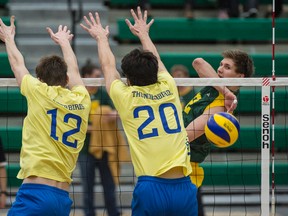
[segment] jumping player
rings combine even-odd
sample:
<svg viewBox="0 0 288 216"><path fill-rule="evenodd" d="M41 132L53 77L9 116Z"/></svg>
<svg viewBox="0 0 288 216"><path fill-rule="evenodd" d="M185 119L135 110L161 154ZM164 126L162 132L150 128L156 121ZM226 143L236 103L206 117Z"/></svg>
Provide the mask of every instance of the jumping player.
<svg viewBox="0 0 288 216"><path fill-rule="evenodd" d="M78 155L83 145L87 128L91 101L88 93L81 79L79 72L76 58L69 42L73 36L67 28L68 27L60 25L56 34L49 27L47 29L53 41L61 47L64 59L58 56L50 56L42 58L36 68L36 74L37 78L32 77L26 67L23 56L18 49L14 40L15 34L14 16L10 18L11 26L6 26L0 18L0 39L6 44L6 48L10 64L22 93L26 97L28 104L28 112L23 124L22 145L20 157L20 164L21 168L17 177L24 180L17 194L16 199L8 213L9 216L27 215L56 216L69 216L72 201L69 197L69 186L72 180L71 177L72 173L75 168ZM65 88L68 83L69 89Z"/></svg>
<svg viewBox="0 0 288 216"><path fill-rule="evenodd" d="M217 87L208 86L201 89L185 106L183 112L184 124L187 130L191 151L191 163L193 170L191 177L192 181L199 187L200 187L204 178L204 173L203 168L199 166L199 163L203 162L210 152L211 145L204 134L204 128L210 116L216 113L226 111L233 111L236 106L227 105L227 96L230 95L230 101L233 100L233 95L237 96L239 92L239 86ZM223 58L216 72L208 62L201 58L197 58L193 61L192 65L200 77L209 78L240 78L251 77L254 72L254 66L253 61L246 52L239 50L227 50L222 53Z"/></svg>
<svg viewBox="0 0 288 216"><path fill-rule="evenodd" d="M196 186L192 184L188 176L191 172L190 159L190 150L187 141L187 134L182 119L182 110L175 81L166 69L161 60L156 48L152 42L149 35L149 30L154 20L151 20L147 25L147 10L143 16L140 7L137 7L137 16L133 10L130 10L136 24L132 25L128 19L126 22L132 33L140 39L143 50L136 49L127 54L122 60L122 68L123 72L127 78L127 85L120 80L120 75L116 68L115 58L110 48L108 39L109 31L108 26L104 29L100 21L99 14L95 12L96 20L91 12L88 19L85 15L84 18L86 25L81 24L82 28L88 32L97 41L98 47L99 60L103 70L107 91L113 101L122 121L123 127L129 142L132 161L138 181L133 194L132 207L132 215L146 215L153 216L166 215L177 216L181 215L190 216L197 216L197 201L196 197L197 191Z"/></svg>

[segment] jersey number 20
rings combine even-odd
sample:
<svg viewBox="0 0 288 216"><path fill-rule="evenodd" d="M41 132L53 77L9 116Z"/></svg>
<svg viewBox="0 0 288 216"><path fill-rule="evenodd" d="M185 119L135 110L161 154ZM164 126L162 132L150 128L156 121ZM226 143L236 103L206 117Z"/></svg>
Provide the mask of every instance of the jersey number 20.
<svg viewBox="0 0 288 216"><path fill-rule="evenodd" d="M181 131L181 127L177 110L174 104L170 103L164 103L159 106L159 111L160 117L164 131L169 134L178 133ZM146 111L148 114L148 118L141 124L137 130L138 132L138 136L140 140L143 139L158 136L158 130L157 128L153 128L152 127L151 132L144 134L143 129L152 122L155 118L155 116L153 110L150 106L140 106L135 109L133 113L134 118L139 118L139 113L142 111ZM175 120L177 125L177 128L173 129L169 128L169 127L165 113L165 109L172 109L174 113Z"/></svg>
<svg viewBox="0 0 288 216"><path fill-rule="evenodd" d="M62 143L66 145L71 147L76 148L77 146L78 141L76 140L73 142L68 141L68 137L80 131L80 127L82 120L80 116L73 114L69 113L65 115L63 121L66 123L68 123L69 119L73 119L76 120L76 128L70 130L63 133L62 138ZM48 109L47 114L51 114L52 119L51 122L51 131L50 135L54 140L58 141L59 137L58 138L56 134L57 118L57 109L52 109L54 110L49 110Z"/></svg>

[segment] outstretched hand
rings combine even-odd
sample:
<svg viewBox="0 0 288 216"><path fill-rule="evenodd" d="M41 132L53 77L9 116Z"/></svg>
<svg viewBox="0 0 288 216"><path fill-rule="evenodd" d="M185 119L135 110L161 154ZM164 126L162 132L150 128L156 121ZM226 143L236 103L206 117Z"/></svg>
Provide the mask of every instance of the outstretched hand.
<svg viewBox="0 0 288 216"><path fill-rule="evenodd" d="M131 14L134 20L134 25L132 25L129 19L125 19L125 21L133 35L137 36L137 37L141 36L141 34L149 33L149 30L151 26L154 22L154 19L152 19L147 25L147 10L145 10L143 16L141 10L141 9L138 5L137 10L137 16L133 9L131 9Z"/></svg>
<svg viewBox="0 0 288 216"><path fill-rule="evenodd" d="M229 113L234 111L236 109L237 105L237 99L235 95L231 92L227 92L225 95L225 107Z"/></svg>
<svg viewBox="0 0 288 216"><path fill-rule="evenodd" d="M96 40L103 38L108 38L109 36L109 26L106 26L104 29L101 23L100 17L97 11L95 14L95 19L92 13L90 11L89 16L90 20L85 16L84 15L84 20L86 23L86 25L85 25L81 23L80 26L86 31Z"/></svg>
<svg viewBox="0 0 288 216"><path fill-rule="evenodd" d="M0 17L0 39L5 43L7 39L11 39L14 40L15 36L15 23L14 25L15 20L15 16L11 16L10 19L10 26L6 26Z"/></svg>
<svg viewBox="0 0 288 216"><path fill-rule="evenodd" d="M73 33L72 35L70 31L66 26L59 25L58 30L58 32L54 33L52 29L49 27L46 28L52 40L57 44L61 44L63 42L71 41L73 37Z"/></svg>

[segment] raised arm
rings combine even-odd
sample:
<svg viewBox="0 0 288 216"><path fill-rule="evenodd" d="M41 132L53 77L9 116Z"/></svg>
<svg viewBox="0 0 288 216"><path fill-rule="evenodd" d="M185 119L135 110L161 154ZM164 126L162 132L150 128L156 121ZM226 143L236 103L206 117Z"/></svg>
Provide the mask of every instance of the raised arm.
<svg viewBox="0 0 288 216"><path fill-rule="evenodd" d="M91 35L91 37L95 39L98 45L98 50L99 60L103 73L105 79L105 83L108 94L110 94L110 87L113 81L121 78L119 72L117 71L115 58L111 50L109 42L109 27L103 28L101 22L98 12L95 13L95 19L92 13L89 13L89 16L90 20L85 16L84 15L84 20L86 23L86 25L80 24L81 27Z"/></svg>
<svg viewBox="0 0 288 216"><path fill-rule="evenodd" d="M30 73L29 72L27 68L26 68L23 56L18 49L15 42L15 34L16 28L14 23L15 21L15 16L11 16L10 21L10 26L6 26L3 22L1 18L0 19L0 39L5 43L9 61L12 70L19 86L20 88L22 80L25 75Z"/></svg>
<svg viewBox="0 0 288 216"><path fill-rule="evenodd" d="M70 89L77 85L84 85L80 75L76 56L71 46L70 41L72 40L73 36L70 32L66 26L59 25L58 30L58 32L54 33L51 28L47 27L47 30L51 38L55 43L59 45L62 51L64 59L68 67L68 71L67 72L69 79L68 85Z"/></svg>
<svg viewBox="0 0 288 216"><path fill-rule="evenodd" d="M195 69L199 76L199 77L204 78L219 78L216 72L210 64L203 59L201 58L196 58L192 63L193 68ZM224 95L225 99L225 107L227 110L227 112L232 112L237 106L237 99L236 97L227 87L223 86L214 86L218 91Z"/></svg>
<svg viewBox="0 0 288 216"><path fill-rule="evenodd" d="M125 21L133 35L134 35L139 38L140 41L143 47L143 50L146 50L151 52L157 57L158 61L158 70L159 72L163 71L167 71L167 70L160 58L160 56L156 48L149 35L149 31L151 26L154 22L153 18L147 25L147 13L146 9L142 15L141 9L138 5L137 10L137 16L133 9L131 9L131 14L134 20L134 24L133 26L129 19L126 19Z"/></svg>

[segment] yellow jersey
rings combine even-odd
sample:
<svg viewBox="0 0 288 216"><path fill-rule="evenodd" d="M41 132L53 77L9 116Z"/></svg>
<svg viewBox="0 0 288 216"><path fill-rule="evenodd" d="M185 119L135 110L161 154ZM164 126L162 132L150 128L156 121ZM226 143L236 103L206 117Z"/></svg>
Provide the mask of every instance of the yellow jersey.
<svg viewBox="0 0 288 216"><path fill-rule="evenodd" d="M178 166L183 167L183 173L186 177L192 171L190 163L190 148L187 139L187 134L183 123L182 114L182 109L178 94L178 91L174 80L168 72L160 72L158 75L158 82L154 84L146 86L128 86L120 80L116 80L111 84L110 93L111 98L119 114L129 143L132 162L135 170L136 176L148 175L149 176L159 176L172 168Z"/></svg>
<svg viewBox="0 0 288 216"><path fill-rule="evenodd" d="M22 142L22 146L20 156L20 170L17 177L21 179L31 176L36 176L50 179L58 181L71 183L71 177L72 173L75 168L79 153L83 146L86 134L91 103L90 97L88 92L84 86L74 86L71 90L58 86L49 86L28 74L24 76L21 85L21 93L26 97L28 106L28 111L23 123Z"/></svg>

